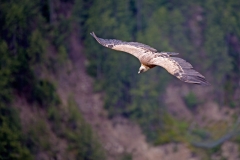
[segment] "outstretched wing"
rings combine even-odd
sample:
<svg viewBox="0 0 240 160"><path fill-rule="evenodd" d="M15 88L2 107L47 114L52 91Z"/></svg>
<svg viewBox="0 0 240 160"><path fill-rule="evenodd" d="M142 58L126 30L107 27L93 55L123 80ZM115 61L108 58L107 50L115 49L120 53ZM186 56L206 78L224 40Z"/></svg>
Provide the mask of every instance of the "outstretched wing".
<svg viewBox="0 0 240 160"><path fill-rule="evenodd" d="M99 43L104 46L112 49L129 53L136 57L140 59L141 55L142 55L148 52L154 53L158 51L157 50L147 45L141 43L135 42L125 42L120 40L112 39L105 39L97 37L93 31L92 33L90 33L98 42Z"/></svg>
<svg viewBox="0 0 240 160"><path fill-rule="evenodd" d="M205 77L198 72L194 70L191 64L187 62L183 59L176 57L163 56L159 56L155 58L153 58L150 62L150 64L160 66L164 68L171 74L175 76L182 81L189 83L192 83L202 85L209 85L209 82L206 81Z"/></svg>

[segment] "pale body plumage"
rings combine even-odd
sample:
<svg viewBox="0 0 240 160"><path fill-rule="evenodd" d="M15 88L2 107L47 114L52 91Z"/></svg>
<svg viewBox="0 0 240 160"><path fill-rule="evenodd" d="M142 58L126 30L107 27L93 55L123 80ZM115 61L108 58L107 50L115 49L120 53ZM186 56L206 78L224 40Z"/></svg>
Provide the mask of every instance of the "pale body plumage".
<svg viewBox="0 0 240 160"><path fill-rule="evenodd" d="M138 73L146 72L148 70L156 66L160 66L164 68L171 74L175 76L179 79L185 82L190 83L205 85L206 85L210 84L206 81L205 77L198 72L194 70L191 64L180 58L176 57L171 57L172 55L176 55L179 53L163 52L159 52L155 49L147 45L141 43L135 42L126 42L118 40L112 39L106 39L98 38L94 33L90 33L100 44L104 46L112 49L129 53L138 58L141 64L140 68Z"/></svg>

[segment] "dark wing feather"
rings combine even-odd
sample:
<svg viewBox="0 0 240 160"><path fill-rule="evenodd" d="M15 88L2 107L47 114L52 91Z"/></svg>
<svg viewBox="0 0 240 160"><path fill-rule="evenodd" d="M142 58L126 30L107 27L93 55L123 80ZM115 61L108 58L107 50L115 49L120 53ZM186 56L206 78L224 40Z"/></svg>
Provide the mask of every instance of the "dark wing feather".
<svg viewBox="0 0 240 160"><path fill-rule="evenodd" d="M154 65L156 65L160 66L164 68L171 74L175 76L182 81L189 83L192 83L202 85L208 85L210 84L206 81L205 77L195 70L193 68L191 64L187 62L183 59L176 57L160 57L153 58L150 63Z"/></svg>
<svg viewBox="0 0 240 160"><path fill-rule="evenodd" d="M135 56L135 57L140 58L141 55L146 53L147 52L157 52L157 50L147 45L141 43L135 42L125 42L120 40L112 39L105 39L97 37L93 31L92 33L90 33L100 44L104 46L115 50L122 51L129 53Z"/></svg>

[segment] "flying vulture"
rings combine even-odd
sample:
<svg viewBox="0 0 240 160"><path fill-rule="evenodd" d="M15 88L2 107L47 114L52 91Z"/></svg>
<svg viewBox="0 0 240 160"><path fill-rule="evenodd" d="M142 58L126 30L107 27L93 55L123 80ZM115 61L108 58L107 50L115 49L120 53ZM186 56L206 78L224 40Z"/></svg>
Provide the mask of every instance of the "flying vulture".
<svg viewBox="0 0 240 160"><path fill-rule="evenodd" d="M206 81L205 77L198 72L194 70L191 64L187 62L183 59L176 57L171 57L177 55L178 55L178 53L168 52L159 52L155 49L147 45L141 43L135 42L125 42L120 40L112 39L105 39L97 37L93 31L91 35L95 38L97 42L104 46L112 49L129 53L139 59L141 65L139 69L138 73L142 73L156 66L160 66L167 70L169 73L175 76L179 79L184 82L202 85L208 85L210 84Z"/></svg>

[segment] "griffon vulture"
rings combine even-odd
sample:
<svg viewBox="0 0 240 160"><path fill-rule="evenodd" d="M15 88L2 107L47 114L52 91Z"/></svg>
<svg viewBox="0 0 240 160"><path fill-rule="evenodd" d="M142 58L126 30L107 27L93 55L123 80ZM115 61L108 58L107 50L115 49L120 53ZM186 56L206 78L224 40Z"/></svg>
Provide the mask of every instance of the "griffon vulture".
<svg viewBox="0 0 240 160"><path fill-rule="evenodd" d="M120 40L112 39L105 39L97 37L93 31L91 35L95 38L97 42L104 46L112 49L129 53L139 59L141 65L139 69L138 73L142 73L156 66L160 66L167 70L169 73L175 76L179 79L184 82L202 85L208 85L210 84L206 81L205 77L198 72L194 70L191 64L187 62L183 59L176 57L172 57L179 54L178 53L168 52L159 52L155 49L147 45L141 43L135 42L125 42Z"/></svg>

